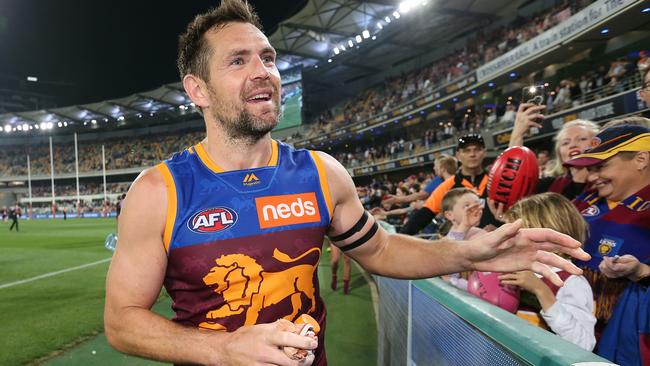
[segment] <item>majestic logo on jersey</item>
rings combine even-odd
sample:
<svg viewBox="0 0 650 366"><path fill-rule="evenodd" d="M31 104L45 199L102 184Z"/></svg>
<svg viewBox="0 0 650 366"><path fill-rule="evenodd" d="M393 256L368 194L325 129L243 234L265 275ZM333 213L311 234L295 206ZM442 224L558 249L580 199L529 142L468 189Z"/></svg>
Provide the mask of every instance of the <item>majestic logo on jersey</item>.
<svg viewBox="0 0 650 366"><path fill-rule="evenodd" d="M314 192L307 193L260 197L255 199L256 206L260 228L267 228L316 222L320 222L320 215L316 196Z"/></svg>
<svg viewBox="0 0 650 366"><path fill-rule="evenodd" d="M261 310L289 299L291 306L283 317L292 322L303 307L304 300L309 307L308 313L313 313L316 309L316 299L313 279L320 256L320 248L312 248L294 258L275 248L273 254L274 259L283 263L292 264L290 268L277 272L267 271L253 258L243 254L233 254L223 255L215 261L216 265L203 277L203 281L206 285L211 287L216 294L223 296L225 303L218 308L210 310L205 315L206 321L200 323L199 327L208 329L234 331L219 323L232 316L245 313L245 325L251 325L256 324ZM303 261L304 257L310 257Z"/></svg>
<svg viewBox="0 0 650 366"><path fill-rule="evenodd" d="M581 214L584 216L589 217L594 217L599 215L601 213L600 212L599 208L595 205L592 205L582 210Z"/></svg>
<svg viewBox="0 0 650 366"><path fill-rule="evenodd" d="M242 182L244 186L250 186L260 184L260 179L253 173L249 173L251 174L246 174Z"/></svg>
<svg viewBox="0 0 650 366"><path fill-rule="evenodd" d="M232 209L224 207L217 207L215 208L205 209L193 215L187 224L189 229L197 233L212 233L227 229L235 224L237 220L237 213Z"/></svg>

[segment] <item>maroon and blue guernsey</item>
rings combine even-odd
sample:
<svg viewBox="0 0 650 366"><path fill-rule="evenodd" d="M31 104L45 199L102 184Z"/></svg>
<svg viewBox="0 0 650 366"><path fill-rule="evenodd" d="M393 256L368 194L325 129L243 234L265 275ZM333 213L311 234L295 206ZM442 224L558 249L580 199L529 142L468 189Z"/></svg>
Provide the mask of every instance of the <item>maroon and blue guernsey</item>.
<svg viewBox="0 0 650 366"><path fill-rule="evenodd" d="M574 204L588 223L590 232L584 250L592 256L592 260L585 262L577 261L579 265L587 266L594 271L598 271L598 266L604 256L610 256L630 254L634 256L644 263L650 263L650 246L647 242L650 238L650 184L640 191L620 202L614 203L598 196L597 191L591 191L583 193L575 199Z"/></svg>
<svg viewBox="0 0 650 366"><path fill-rule="evenodd" d="M173 301L174 321L189 326L218 331L233 331L242 326L273 322L281 318L293 321L301 314L309 314L320 322L321 329L325 330L325 307L319 295L317 272L324 236L330 223L332 208L323 164L317 154L311 151L294 149L287 145L272 140L273 154L267 166L253 169L226 171L211 161L202 144L197 144L157 166L162 174L168 189L168 208L164 239L168 260L165 287ZM325 365L323 330L322 330L314 365Z"/></svg>

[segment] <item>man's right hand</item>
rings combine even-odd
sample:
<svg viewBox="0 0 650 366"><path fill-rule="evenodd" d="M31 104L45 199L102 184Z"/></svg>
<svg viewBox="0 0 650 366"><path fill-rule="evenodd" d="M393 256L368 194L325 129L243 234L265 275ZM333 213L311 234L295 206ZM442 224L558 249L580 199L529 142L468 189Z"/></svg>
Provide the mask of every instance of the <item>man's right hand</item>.
<svg viewBox="0 0 650 366"><path fill-rule="evenodd" d="M285 346L308 350L315 350L318 346L317 340L287 331L282 330L279 321L274 323L262 324L250 326L244 326L233 332L228 334L228 339L223 343L223 347L220 351L224 356L227 365L270 365L293 366L309 366L314 359L310 357L302 361L291 360L282 349Z"/></svg>

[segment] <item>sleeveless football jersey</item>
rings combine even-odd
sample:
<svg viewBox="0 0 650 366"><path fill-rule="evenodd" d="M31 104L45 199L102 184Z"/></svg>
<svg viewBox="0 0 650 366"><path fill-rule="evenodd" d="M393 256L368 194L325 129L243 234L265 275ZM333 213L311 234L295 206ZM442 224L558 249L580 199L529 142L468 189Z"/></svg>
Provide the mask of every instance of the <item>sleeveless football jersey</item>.
<svg viewBox="0 0 650 366"><path fill-rule="evenodd" d="M192 147L158 165L167 186L168 196L167 220L163 240L168 256L168 266L164 285L172 299L176 322L205 329L233 331L244 325L274 322L281 317L293 322L302 313L311 314L325 329L325 307L319 295L317 272L324 236L330 222L332 208L323 164L315 152L299 150L273 140L273 154L267 166L253 169L226 171L211 161L201 143ZM323 364L324 339L321 335L314 365Z"/></svg>

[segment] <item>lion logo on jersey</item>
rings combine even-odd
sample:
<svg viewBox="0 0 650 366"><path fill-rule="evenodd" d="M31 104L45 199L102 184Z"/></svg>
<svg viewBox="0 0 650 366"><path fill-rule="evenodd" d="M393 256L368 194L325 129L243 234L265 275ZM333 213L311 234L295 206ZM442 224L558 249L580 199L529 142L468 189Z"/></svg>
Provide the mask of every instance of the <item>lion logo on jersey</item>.
<svg viewBox="0 0 650 366"><path fill-rule="evenodd" d="M216 264L203 279L205 284L212 287L214 292L223 296L226 303L217 309L207 311L206 318L216 320L243 313L246 314L245 325L251 325L256 324L260 311L287 298L291 299L292 311L283 318L292 321L300 310L302 304L301 294L305 295L311 303L309 313L315 311L316 307L315 291L313 283L313 277L317 266L306 264L300 264L279 272L268 272L251 257L241 254L231 254L222 256L216 260ZM295 258L290 257L276 248L272 257L283 263L293 263L303 258L313 252L317 252L320 258L320 248L313 248ZM233 331L225 326L215 322L200 322L199 327L208 329Z"/></svg>

